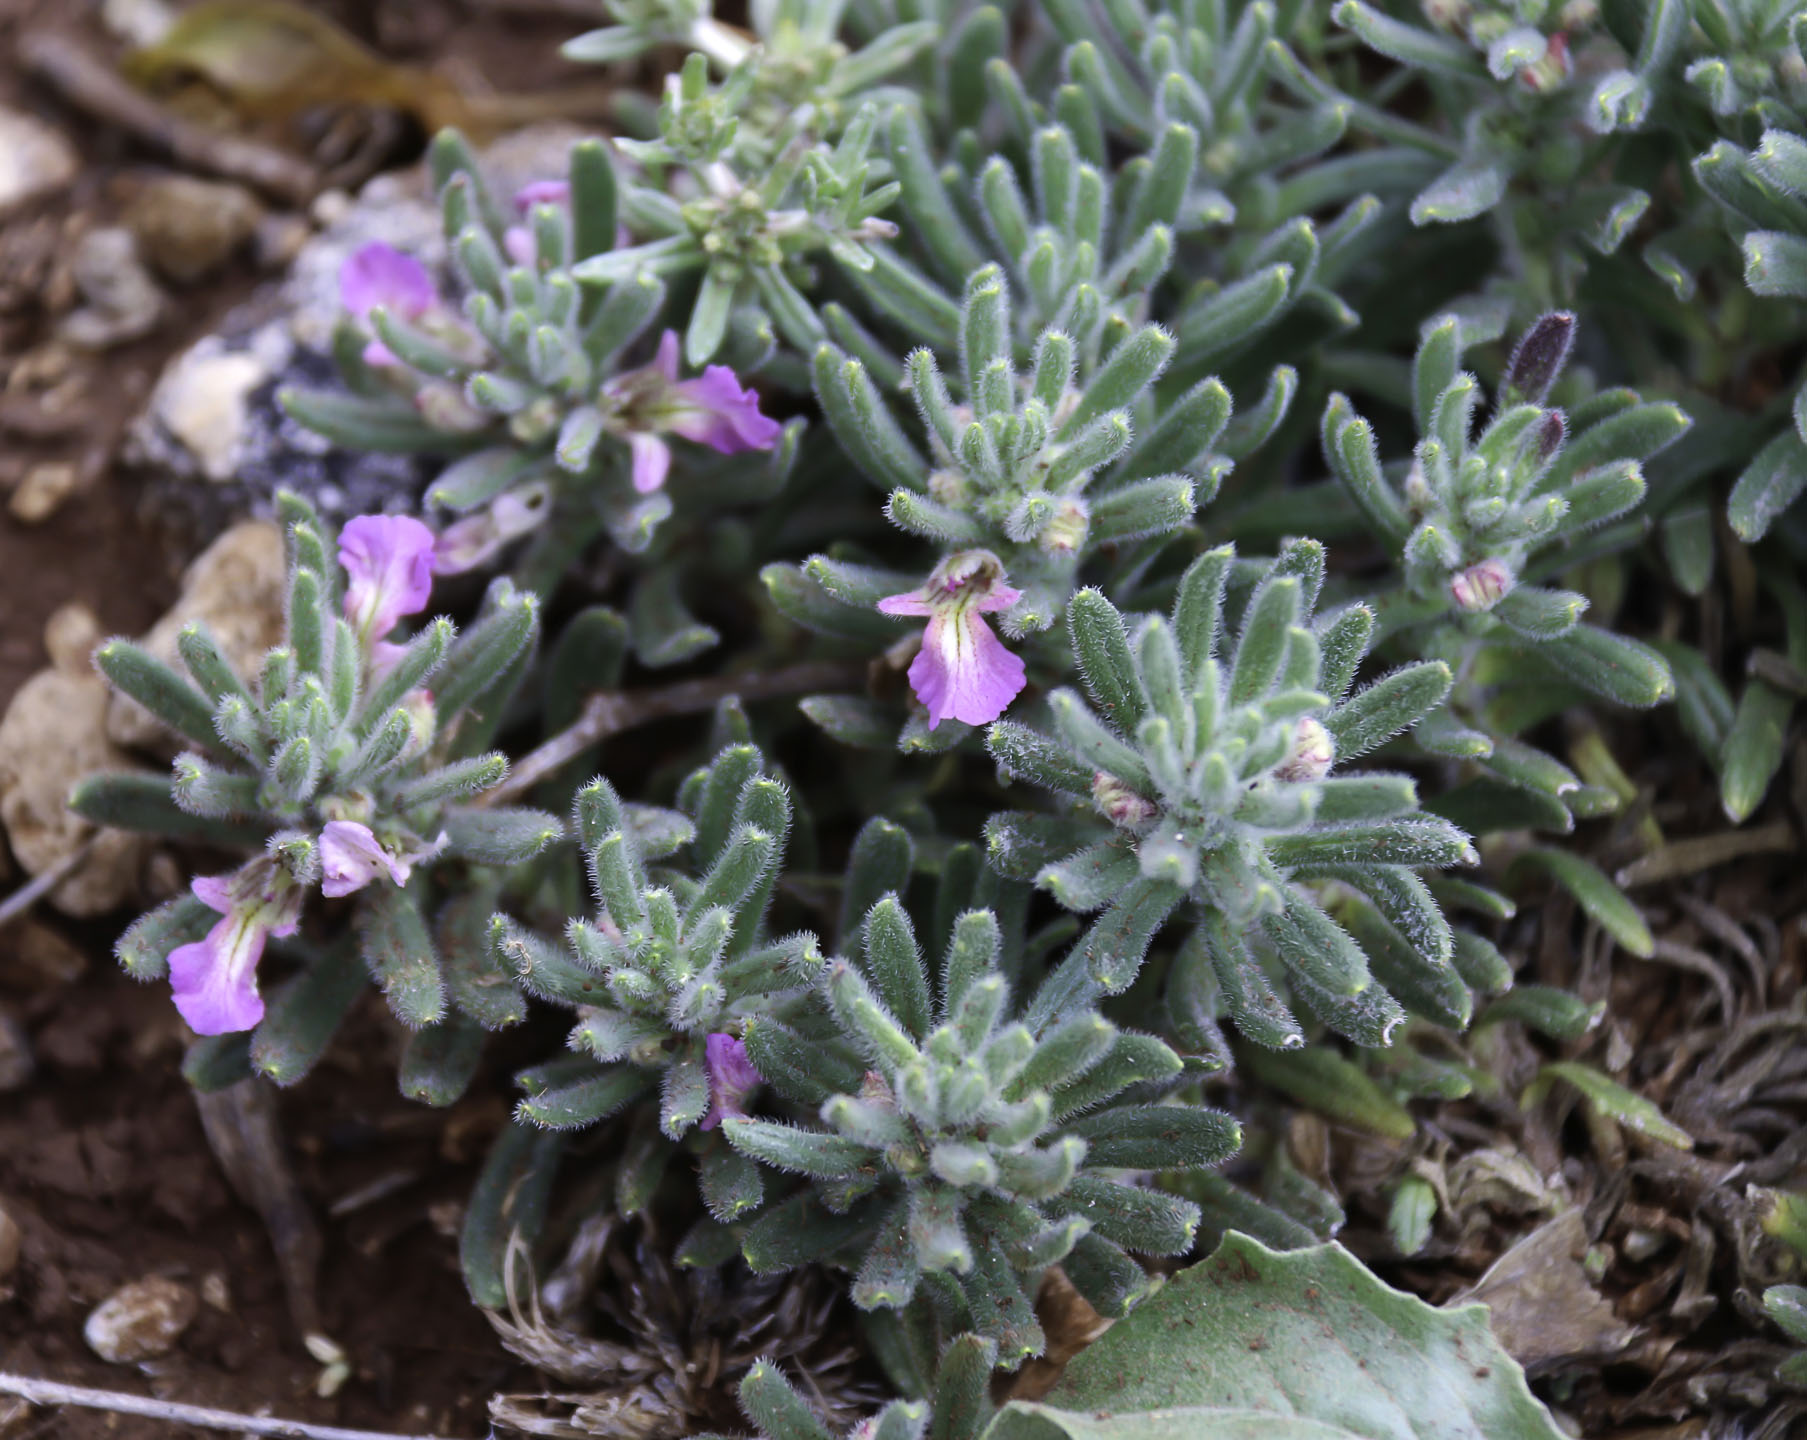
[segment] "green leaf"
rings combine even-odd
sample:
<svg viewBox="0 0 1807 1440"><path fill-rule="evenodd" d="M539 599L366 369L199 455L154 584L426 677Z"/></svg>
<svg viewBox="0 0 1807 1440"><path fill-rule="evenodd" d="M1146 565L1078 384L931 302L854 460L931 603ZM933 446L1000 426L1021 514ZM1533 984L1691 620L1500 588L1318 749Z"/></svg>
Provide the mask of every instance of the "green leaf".
<svg viewBox="0 0 1807 1440"><path fill-rule="evenodd" d="M1734 824L1742 823L1756 810L1783 761L1786 733L1796 703L1793 696L1755 675L1749 679L1739 699L1719 755L1722 807Z"/></svg>
<svg viewBox="0 0 1807 1440"><path fill-rule="evenodd" d="M1210 1258L1171 1277L1166 1285L1074 1359L1044 1403L1014 1401L990 1425L983 1440L1409 1440L1560 1440L1562 1433L1527 1387L1522 1369L1492 1338L1484 1305L1439 1309L1384 1284L1336 1243L1282 1253L1232 1231Z"/></svg>
<svg viewBox="0 0 1807 1440"><path fill-rule="evenodd" d="M453 809L446 812L442 822L447 835L449 852L481 864L515 864L532 857L563 835L563 827L555 816L535 809L499 807L492 809Z"/></svg>
<svg viewBox="0 0 1807 1440"><path fill-rule="evenodd" d="M1746 284L1755 295L1773 298L1807 298L1807 240L1786 233L1757 231L1746 234L1743 243Z"/></svg>
<svg viewBox="0 0 1807 1440"><path fill-rule="evenodd" d="M1540 870L1572 895L1585 912L1632 954L1648 959L1654 953L1654 939L1640 911L1599 868L1577 853L1539 846L1526 851L1514 861L1510 871Z"/></svg>
<svg viewBox="0 0 1807 1440"><path fill-rule="evenodd" d="M1434 180L1413 201L1410 214L1414 224L1449 223L1471 219L1492 209L1504 196L1509 174L1502 165L1462 163L1452 167Z"/></svg>
<svg viewBox="0 0 1807 1440"><path fill-rule="evenodd" d="M1521 1098L1521 1105L1528 1107L1544 1094L1556 1078L1565 1081L1578 1090L1599 1113L1640 1134L1679 1149L1691 1149L1695 1141L1689 1134L1665 1118L1653 1102L1627 1089L1592 1067L1578 1062L1564 1061L1546 1064Z"/></svg>
<svg viewBox="0 0 1807 1440"><path fill-rule="evenodd" d="M1238 1059L1257 1079L1332 1120L1393 1140L1408 1141L1417 1129L1411 1114L1383 1092L1361 1068L1326 1047L1314 1046L1302 1049L1282 1051L1239 1046Z"/></svg>
<svg viewBox="0 0 1807 1440"><path fill-rule="evenodd" d="M1796 432L1786 429L1756 454L1736 480L1728 505L1728 521L1740 539L1750 544L1762 538L1777 515L1793 504L1807 487L1807 446Z"/></svg>

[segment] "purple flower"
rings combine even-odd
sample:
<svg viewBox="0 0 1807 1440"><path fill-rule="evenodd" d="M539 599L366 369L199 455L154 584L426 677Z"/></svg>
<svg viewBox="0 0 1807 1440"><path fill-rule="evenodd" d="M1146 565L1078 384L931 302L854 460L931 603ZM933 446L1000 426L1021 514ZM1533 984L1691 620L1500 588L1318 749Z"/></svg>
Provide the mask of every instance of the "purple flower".
<svg viewBox="0 0 1807 1440"><path fill-rule="evenodd" d="M370 242L351 255L342 265L339 278L341 302L359 321L367 322L371 312L379 306L401 319L415 322L440 306L441 300L431 276L418 260L382 242ZM379 339L368 342L362 357L369 365L391 365L399 363L397 358Z"/></svg>
<svg viewBox="0 0 1807 1440"><path fill-rule="evenodd" d="M938 565L921 589L880 599L877 608L885 614L928 617L921 648L907 671L915 695L928 708L931 730L948 717L975 725L994 721L1025 686L1025 666L1020 658L1005 648L982 617L985 613L1005 610L1020 598L1020 592L1006 584L1002 563L988 550L972 550L954 554Z"/></svg>
<svg viewBox="0 0 1807 1440"><path fill-rule="evenodd" d="M272 865L254 861L232 876L196 877L190 885L195 896L223 916L203 940L176 948L168 958L174 1000L179 1013L198 1035L215 1035L252 1029L262 1019L265 1008L257 987L256 970L268 936L292 936L297 929L303 891Z"/></svg>
<svg viewBox="0 0 1807 1440"><path fill-rule="evenodd" d="M368 826L355 821L333 820L325 825L320 836L319 849L322 866L321 893L333 899L353 893L385 873L398 887L406 884L411 870L410 863L385 849Z"/></svg>
<svg viewBox="0 0 1807 1440"><path fill-rule="evenodd" d="M722 365L707 366L702 376L683 381L678 378L679 339L675 331L665 331L653 362L604 383L601 397L612 412L611 430L630 444L633 481L636 491L649 494L663 486L672 459L664 435L672 434L727 454L774 447L783 427L760 412L757 392L743 388L732 370Z"/></svg>
<svg viewBox="0 0 1807 1440"><path fill-rule="evenodd" d="M435 543L431 530L419 520L403 516L360 516L348 521L340 531L338 557L349 578L343 601L344 614L365 644L371 645L385 637L403 616L415 614L424 608L430 594Z"/></svg>
<svg viewBox="0 0 1807 1440"><path fill-rule="evenodd" d="M518 213L525 221L537 205L546 204L568 208L570 201L570 185L557 179L529 183L516 192L512 200ZM503 249L516 265L531 269L538 264L537 248L531 227L524 224L507 227L503 237Z"/></svg>
<svg viewBox="0 0 1807 1440"><path fill-rule="evenodd" d="M730 1034L717 1032L708 1034L705 1043L705 1059L711 1098L710 1108L700 1123L700 1128L708 1130L717 1128L723 1119L743 1117L746 1113L746 1103L752 1091L764 1079L749 1060L743 1041Z"/></svg>

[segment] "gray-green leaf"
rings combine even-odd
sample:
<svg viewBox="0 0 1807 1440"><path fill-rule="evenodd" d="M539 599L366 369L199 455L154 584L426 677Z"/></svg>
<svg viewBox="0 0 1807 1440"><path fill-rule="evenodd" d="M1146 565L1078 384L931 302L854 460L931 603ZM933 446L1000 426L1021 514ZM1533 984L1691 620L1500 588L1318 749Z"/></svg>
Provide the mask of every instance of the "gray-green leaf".
<svg viewBox="0 0 1807 1440"><path fill-rule="evenodd" d="M1484 1305L1438 1309L1384 1284L1338 1244L1280 1253L1233 1231L1209 1259L1180 1273L1074 1360L1045 1403L1011 1402L986 1431L985 1440L1370 1440L1558 1440L1562 1433L1526 1386L1523 1371L1492 1338Z"/></svg>

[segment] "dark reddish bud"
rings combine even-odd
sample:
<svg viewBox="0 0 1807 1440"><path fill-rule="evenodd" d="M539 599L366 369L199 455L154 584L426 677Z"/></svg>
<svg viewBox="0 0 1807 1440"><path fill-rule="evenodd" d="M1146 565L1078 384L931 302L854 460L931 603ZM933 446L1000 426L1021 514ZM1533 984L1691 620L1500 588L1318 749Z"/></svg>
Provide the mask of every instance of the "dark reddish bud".
<svg viewBox="0 0 1807 1440"><path fill-rule="evenodd" d="M1572 312L1558 311L1543 316L1525 333L1514 352L1506 373L1504 398L1507 403L1541 403L1567 362L1575 334L1575 317Z"/></svg>

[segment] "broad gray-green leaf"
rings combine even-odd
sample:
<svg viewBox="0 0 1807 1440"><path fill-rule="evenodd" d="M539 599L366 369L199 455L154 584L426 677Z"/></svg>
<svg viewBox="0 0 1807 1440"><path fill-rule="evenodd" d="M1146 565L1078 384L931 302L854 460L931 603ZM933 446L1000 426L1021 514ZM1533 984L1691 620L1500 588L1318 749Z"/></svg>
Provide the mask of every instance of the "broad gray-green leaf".
<svg viewBox="0 0 1807 1440"><path fill-rule="evenodd" d="M1281 1254L1233 1231L1210 1258L1180 1273L1074 1360L1045 1403L1012 1402L993 1420L984 1440L1321 1440L1560 1440L1562 1433L1527 1387L1522 1370L1495 1342L1481 1304L1441 1310L1386 1285L1336 1243Z"/></svg>

